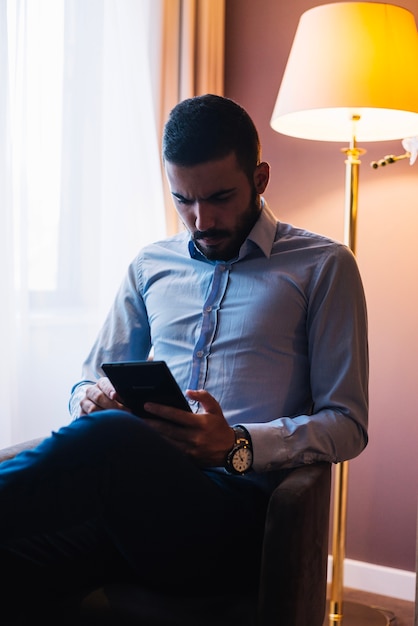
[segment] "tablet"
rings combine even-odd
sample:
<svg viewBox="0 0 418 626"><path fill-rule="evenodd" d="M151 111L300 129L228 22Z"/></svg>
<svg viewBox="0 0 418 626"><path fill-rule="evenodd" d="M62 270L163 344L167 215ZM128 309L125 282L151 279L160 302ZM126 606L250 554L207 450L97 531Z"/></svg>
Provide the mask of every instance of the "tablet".
<svg viewBox="0 0 418 626"><path fill-rule="evenodd" d="M145 402L153 402L170 406L191 412L190 406L165 361L131 361L129 362L115 362L103 363L101 367L114 386L124 404L134 413L139 416L156 418L145 411L143 407Z"/></svg>

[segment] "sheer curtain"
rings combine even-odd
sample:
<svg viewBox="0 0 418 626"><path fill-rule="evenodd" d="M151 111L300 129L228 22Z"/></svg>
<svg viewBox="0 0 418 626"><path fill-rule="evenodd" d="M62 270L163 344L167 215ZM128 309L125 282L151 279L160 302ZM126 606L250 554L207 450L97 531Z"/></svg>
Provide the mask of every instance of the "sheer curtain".
<svg viewBox="0 0 418 626"><path fill-rule="evenodd" d="M128 264L141 246L166 234L163 189L159 151L159 116L155 114L158 90L161 3L153 0L0 0L0 200L2 220L0 251L0 283L2 305L0 309L0 388L1 392L0 445L44 435L68 421L67 404L71 387L80 377L81 364L100 327Z"/></svg>

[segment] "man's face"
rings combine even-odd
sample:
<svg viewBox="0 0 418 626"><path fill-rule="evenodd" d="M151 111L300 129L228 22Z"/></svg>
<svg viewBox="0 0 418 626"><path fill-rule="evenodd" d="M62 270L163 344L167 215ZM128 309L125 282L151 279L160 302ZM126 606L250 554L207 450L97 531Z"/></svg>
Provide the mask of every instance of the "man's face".
<svg viewBox="0 0 418 626"><path fill-rule="evenodd" d="M261 209L259 197L267 185L269 174L269 167L267 163L260 163L254 172L253 181L250 181L245 173L239 166L235 154L231 153L227 157L186 168L166 161L166 173L177 212L182 221L191 234L196 246L209 260L229 260L236 257L242 244L257 219Z"/></svg>

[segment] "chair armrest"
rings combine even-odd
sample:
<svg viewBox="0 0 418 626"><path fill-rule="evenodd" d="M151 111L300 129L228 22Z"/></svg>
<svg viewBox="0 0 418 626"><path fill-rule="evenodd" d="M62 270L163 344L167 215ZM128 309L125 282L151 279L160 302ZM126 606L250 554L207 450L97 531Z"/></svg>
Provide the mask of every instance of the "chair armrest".
<svg viewBox="0 0 418 626"><path fill-rule="evenodd" d="M282 626L322 626L326 607L327 564L331 479L331 467L328 462L300 467L292 470L274 491L271 497L267 514L261 569L259 607L259 622L260 626L278 623Z"/></svg>
<svg viewBox="0 0 418 626"><path fill-rule="evenodd" d="M37 438L9 446L0 450L0 463L4 461L9 460L16 456L18 454L23 451L32 449L42 442L44 438Z"/></svg>

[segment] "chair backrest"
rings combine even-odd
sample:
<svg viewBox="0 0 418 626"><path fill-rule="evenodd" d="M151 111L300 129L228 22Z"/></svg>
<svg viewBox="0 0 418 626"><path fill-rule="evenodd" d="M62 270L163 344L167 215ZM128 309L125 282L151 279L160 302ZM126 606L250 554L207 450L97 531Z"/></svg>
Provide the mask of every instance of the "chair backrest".
<svg viewBox="0 0 418 626"><path fill-rule="evenodd" d="M326 604L328 545L331 480L331 465L326 463L302 466L291 471L272 494L267 515L261 572L257 626L322 626L324 620Z"/></svg>

